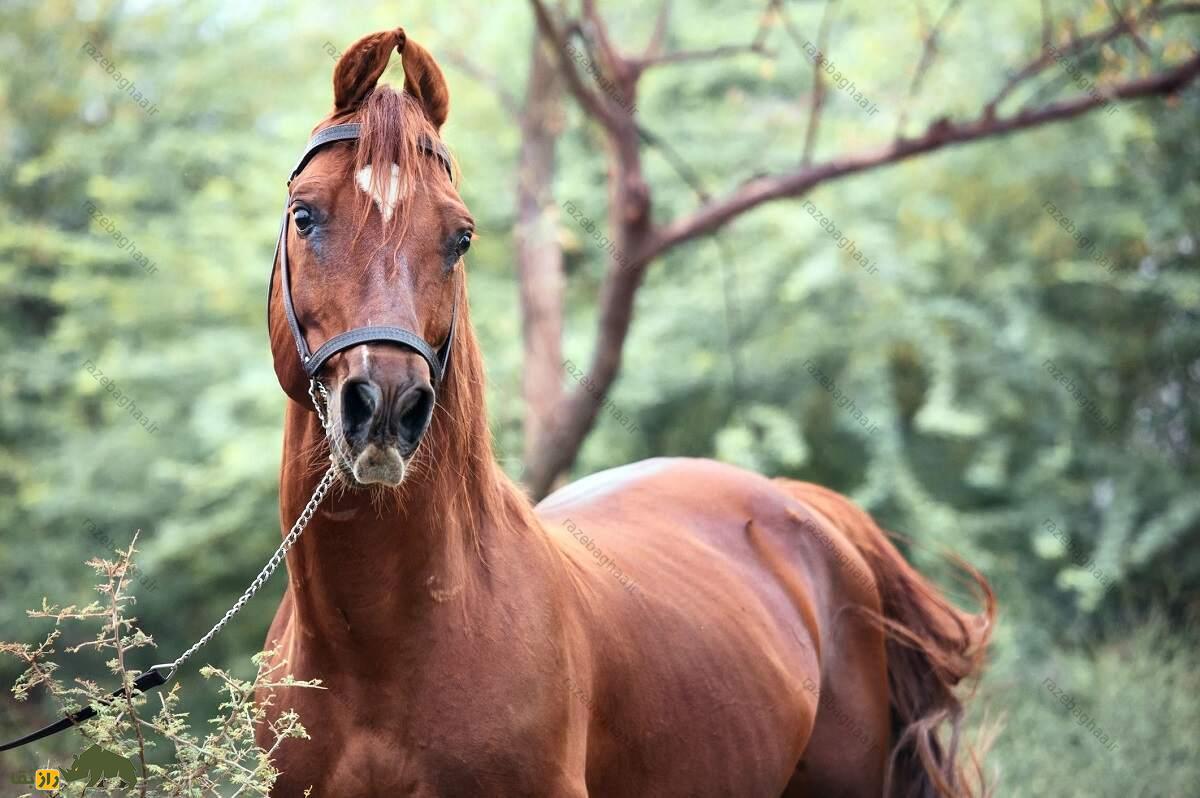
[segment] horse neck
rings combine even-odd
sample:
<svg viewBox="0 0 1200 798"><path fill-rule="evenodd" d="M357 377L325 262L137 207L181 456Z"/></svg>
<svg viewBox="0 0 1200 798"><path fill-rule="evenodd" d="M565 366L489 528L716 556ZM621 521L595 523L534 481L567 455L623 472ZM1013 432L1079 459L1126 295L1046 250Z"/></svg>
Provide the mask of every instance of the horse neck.
<svg viewBox="0 0 1200 798"><path fill-rule="evenodd" d="M453 359L430 428L403 484L398 489L382 491L335 486L288 557L289 585L297 621L323 641L343 641L351 651L369 638L378 645L404 635L407 625L424 622L440 604L469 604L477 594L477 587L500 557L511 563L536 524L527 500L499 469L493 458L483 396L483 369L470 325L465 323L456 337ZM328 449L315 413L289 401L285 423L284 458L281 477L281 512L285 532L301 513L327 464Z"/></svg>

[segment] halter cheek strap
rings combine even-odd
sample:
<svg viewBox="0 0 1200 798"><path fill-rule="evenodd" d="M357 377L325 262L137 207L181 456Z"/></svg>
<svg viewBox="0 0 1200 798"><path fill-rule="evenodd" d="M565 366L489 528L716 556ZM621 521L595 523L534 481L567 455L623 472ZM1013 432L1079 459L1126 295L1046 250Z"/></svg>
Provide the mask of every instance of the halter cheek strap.
<svg viewBox="0 0 1200 798"><path fill-rule="evenodd" d="M279 267L283 308L304 372L311 378L315 378L321 368L334 354L358 345L371 342L391 342L413 350L428 363L435 385L441 381L449 364L457 317L457 296L452 309L449 331L443 344L437 350L415 332L398 326L368 326L355 328L331 337L312 352L299 323L291 291L287 247L287 235L290 215L285 203L275 254L275 262ZM288 178L289 186L321 148L336 142L359 140L362 126L353 122L325 128L314 135ZM423 150L438 159L452 176L449 155L441 144L422 135L420 145ZM271 279L268 286L268 316L273 284Z"/></svg>

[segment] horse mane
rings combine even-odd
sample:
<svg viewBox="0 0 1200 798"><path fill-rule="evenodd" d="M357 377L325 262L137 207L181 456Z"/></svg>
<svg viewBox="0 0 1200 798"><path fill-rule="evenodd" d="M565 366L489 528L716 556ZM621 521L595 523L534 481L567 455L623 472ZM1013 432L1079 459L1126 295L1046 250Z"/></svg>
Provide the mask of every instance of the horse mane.
<svg viewBox="0 0 1200 798"><path fill-rule="evenodd" d="M463 279L458 290L460 320L456 328L450 363L443 384L439 387L436 407L427 437L413 461L415 473L398 488L402 494L406 488L426 490L457 510L457 517L470 519L470 547L483 558L483 547L478 533L487 525L503 540L510 535L526 535L533 531L541 533L540 521L535 516L530 499L502 470L495 459L485 397L486 378L481 349L470 321L466 283ZM461 470L452 469L451 463L461 463Z"/></svg>

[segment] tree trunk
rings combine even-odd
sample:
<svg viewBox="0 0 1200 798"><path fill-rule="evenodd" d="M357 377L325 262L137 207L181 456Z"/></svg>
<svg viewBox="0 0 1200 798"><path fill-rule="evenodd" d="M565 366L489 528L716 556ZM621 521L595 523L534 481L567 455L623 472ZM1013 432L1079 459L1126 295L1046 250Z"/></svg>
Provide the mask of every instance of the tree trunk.
<svg viewBox="0 0 1200 798"><path fill-rule="evenodd" d="M562 366L561 343L565 283L562 252L557 233L557 210L552 191L555 163L556 140L562 127L561 90L557 70L546 52L546 47L535 30L531 50L531 58L524 106L520 120L522 135L517 181L517 222L514 236L523 324L524 457L526 462L544 445L548 428L562 397Z"/></svg>

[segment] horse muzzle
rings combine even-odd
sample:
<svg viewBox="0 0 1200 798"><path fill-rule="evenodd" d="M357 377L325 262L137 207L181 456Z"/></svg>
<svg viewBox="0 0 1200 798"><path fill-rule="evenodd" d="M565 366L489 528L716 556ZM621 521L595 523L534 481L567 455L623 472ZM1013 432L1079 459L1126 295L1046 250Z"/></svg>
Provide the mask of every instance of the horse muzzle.
<svg viewBox="0 0 1200 798"><path fill-rule="evenodd" d="M403 479L407 463L418 447L429 426L435 404L435 392L424 370L405 370L391 381L376 375L347 376L336 392L336 399L332 408L334 422L339 428L344 463L358 483L397 486Z"/></svg>

